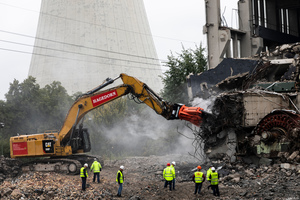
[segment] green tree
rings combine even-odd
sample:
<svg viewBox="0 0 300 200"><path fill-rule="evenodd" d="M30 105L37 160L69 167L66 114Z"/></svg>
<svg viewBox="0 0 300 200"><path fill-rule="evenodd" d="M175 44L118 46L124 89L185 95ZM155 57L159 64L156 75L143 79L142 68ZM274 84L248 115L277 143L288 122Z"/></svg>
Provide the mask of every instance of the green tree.
<svg viewBox="0 0 300 200"><path fill-rule="evenodd" d="M196 46L196 50L190 49L185 49L183 48L181 54L178 54L178 57L175 57L171 51L171 56L168 56L168 60L165 65L169 69L163 73L164 75L162 79L164 86L162 93L163 98L167 100L172 102L188 104L186 77L190 74L197 74L207 70L207 61L204 55L205 50L200 44L200 48Z"/></svg>
<svg viewBox="0 0 300 200"><path fill-rule="evenodd" d="M0 105L1 112L0 118L5 124L4 130L7 136L15 135L18 133L23 134L44 132L46 130L53 129L57 130L61 128L64 119L70 106L73 101L71 97L66 92L59 82L53 82L52 84L48 85L41 89L39 85L35 82L35 78L29 77L21 83L15 79L10 85L9 91L6 95L6 102L1 102Z"/></svg>

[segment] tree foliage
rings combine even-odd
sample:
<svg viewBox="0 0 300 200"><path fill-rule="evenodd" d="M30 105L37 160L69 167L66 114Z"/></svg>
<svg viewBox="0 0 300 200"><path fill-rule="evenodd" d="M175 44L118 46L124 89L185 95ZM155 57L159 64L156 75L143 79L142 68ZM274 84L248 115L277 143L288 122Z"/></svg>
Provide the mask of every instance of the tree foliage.
<svg viewBox="0 0 300 200"><path fill-rule="evenodd" d="M48 85L41 89L39 85L35 82L35 78L29 77L21 83L15 79L10 85L9 91L6 95L6 101L0 101L0 121L6 124L3 130L3 136L9 137L18 133L23 134L44 132L46 130L53 129L57 130L61 128L65 116L73 101L59 82L53 82L52 84Z"/></svg>
<svg viewBox="0 0 300 200"><path fill-rule="evenodd" d="M164 86L162 93L163 98L167 100L172 102L188 104L188 97L186 81L186 77L190 74L197 74L207 70L207 61L204 55L204 49L200 44L200 48L196 46L196 50L190 49L186 49L185 50L183 46L182 52L176 58L171 51L171 56L168 56L168 60L165 65L169 69L163 73L164 75L162 79Z"/></svg>

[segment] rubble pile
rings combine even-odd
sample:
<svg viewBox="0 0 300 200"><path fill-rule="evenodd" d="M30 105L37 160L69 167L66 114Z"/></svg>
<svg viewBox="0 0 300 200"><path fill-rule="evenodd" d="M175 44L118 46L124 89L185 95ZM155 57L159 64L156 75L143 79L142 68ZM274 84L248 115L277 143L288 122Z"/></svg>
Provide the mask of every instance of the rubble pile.
<svg viewBox="0 0 300 200"><path fill-rule="evenodd" d="M15 177L19 174L21 170L20 168L21 162L17 160L8 158L3 157L5 156L0 156L0 183L4 181L6 178L10 178Z"/></svg>
<svg viewBox="0 0 300 200"><path fill-rule="evenodd" d="M80 190L81 186L81 182L80 178L71 175L69 176L64 175L55 173L29 172L22 175L16 178L12 179L6 179L2 185L0 191L1 199L73 199L84 198L88 199L101 198L108 194L111 196L111 194L101 189L82 194Z"/></svg>
<svg viewBox="0 0 300 200"><path fill-rule="evenodd" d="M232 164L227 164L218 172L221 176L220 181L224 188L234 188L241 192L234 195L238 195L243 199L299 199L300 197L300 164L294 164L286 163L276 164L269 166L264 165L260 166L253 164L248 165L244 163L236 163Z"/></svg>
<svg viewBox="0 0 300 200"><path fill-rule="evenodd" d="M232 163L227 162L225 159L205 164L195 162L191 163L193 159L183 160L184 156L173 157L171 155L163 157L159 156L141 157L137 157L114 161L105 161L100 176L101 183L92 183L93 174L89 171L88 183L87 191L81 192L81 180L79 175L70 175L47 172L32 172L24 173L16 177L6 178L0 186L0 198L3 199L106 199L117 199L116 197L118 186L116 182L116 174L121 164L125 166L124 174L125 180L123 187L122 197L118 199L129 199L133 200L144 199L236 199L300 199L300 164L296 163L292 164L288 163L275 164L270 166L264 165L247 164L239 161ZM212 195L212 191L208 189L209 183L204 181L200 195L194 195L194 183L190 180L197 165L202 165L202 172L206 173L207 168L212 165L217 168L220 175L220 181L219 185L221 197L216 198ZM176 191L171 191L165 189L162 174L166 162L170 162L170 160L176 162Z"/></svg>

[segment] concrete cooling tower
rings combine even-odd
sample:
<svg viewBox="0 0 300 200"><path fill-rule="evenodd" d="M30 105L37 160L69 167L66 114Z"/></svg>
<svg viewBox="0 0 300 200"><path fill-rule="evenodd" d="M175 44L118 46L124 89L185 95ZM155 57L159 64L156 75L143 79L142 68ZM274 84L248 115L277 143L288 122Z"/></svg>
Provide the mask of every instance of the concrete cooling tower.
<svg viewBox="0 0 300 200"><path fill-rule="evenodd" d="M41 10L32 58L29 73L29 75L35 77L38 83L42 87L55 81L61 82L68 92L71 95L78 91L85 92L99 85L107 78L116 78L121 72L135 77L147 84L152 89L158 93L162 88L162 82L159 76L162 75L161 67L159 63L145 10L144 4L142 0L50 0L43 0L41 6ZM120 84L123 82L118 82L114 84Z"/></svg>

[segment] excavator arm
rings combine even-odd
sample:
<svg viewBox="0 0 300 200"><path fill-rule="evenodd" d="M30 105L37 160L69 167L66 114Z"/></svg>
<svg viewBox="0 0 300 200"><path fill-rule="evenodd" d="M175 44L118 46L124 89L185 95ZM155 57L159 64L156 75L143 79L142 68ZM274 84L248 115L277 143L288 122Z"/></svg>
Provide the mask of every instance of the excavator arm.
<svg viewBox="0 0 300 200"><path fill-rule="evenodd" d="M188 107L182 104L172 104L165 101L160 97L144 83L134 77L122 73L120 76L114 79L107 79L106 82L94 89L82 95L75 102L70 109L67 115L64 123L59 135L61 141L69 137L72 133L71 131L83 117L86 113L96 108L114 100L122 96L129 94L133 95L133 97L137 98L140 102L144 103L154 110L157 114L161 115L168 120L179 119L183 120L188 121L197 126L200 126L202 119L203 109L199 107ZM117 78L121 78L124 83L120 85L103 91L98 91L108 85L113 83Z"/></svg>
<svg viewBox="0 0 300 200"><path fill-rule="evenodd" d="M90 151L89 140L89 135L86 128L85 130L82 126L76 128L79 123L88 112L127 94L131 95L138 101L147 105L151 108L158 114L169 120L179 119L188 121L197 126L200 126L204 112L202 108L196 107L188 107L182 104L173 104L165 101L149 88L146 84L131 76L124 74L119 74L121 75L114 79L107 79L104 83L93 89L79 96L73 104L68 112L63 125L60 131L40 134L15 136L10 139L11 151L11 157L23 157L46 156L56 157L59 156L68 156L77 153L87 152ZM123 84L104 90L103 89L121 77Z"/></svg>

